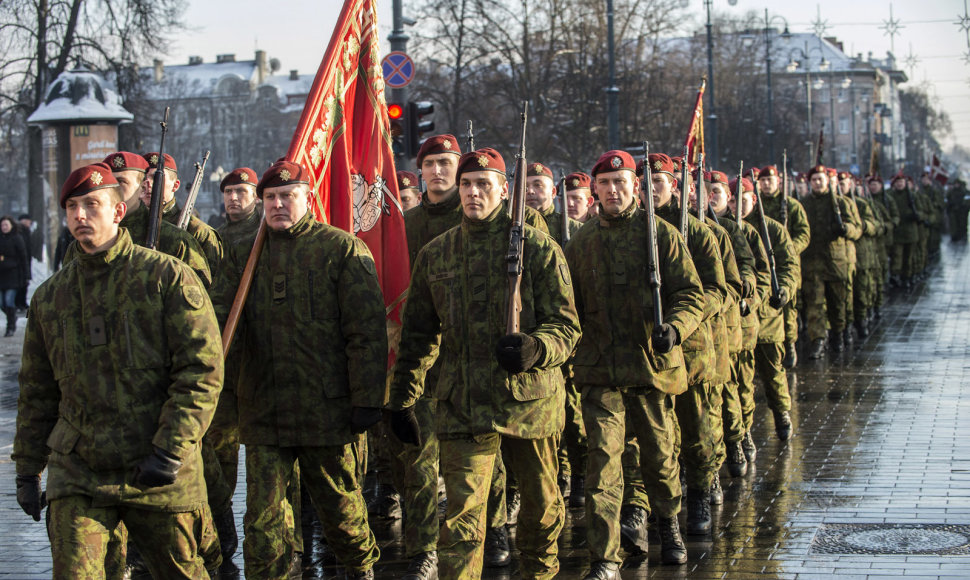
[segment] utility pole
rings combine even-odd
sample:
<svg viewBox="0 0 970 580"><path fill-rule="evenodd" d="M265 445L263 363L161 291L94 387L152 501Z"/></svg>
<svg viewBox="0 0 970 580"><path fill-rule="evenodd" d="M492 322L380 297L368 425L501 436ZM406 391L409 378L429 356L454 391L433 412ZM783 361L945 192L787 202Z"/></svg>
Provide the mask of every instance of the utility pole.
<svg viewBox="0 0 970 580"><path fill-rule="evenodd" d="M393 12L392 23L392 30L388 37L392 51L407 52L407 44L409 37L404 31L404 23L402 0L393 0L392 7ZM393 88L389 90L390 102L399 104L407 111L409 92L407 87ZM394 159L399 168L403 168L408 161L404 155ZM404 132L404 143L409 142L409 130L408 123L404 122L402 129Z"/></svg>
<svg viewBox="0 0 970 580"><path fill-rule="evenodd" d="M609 59L609 85L604 89L607 94L608 145L610 149L619 149L618 107L618 96L619 90L616 84L615 49L614 34L614 13L613 0L607 0L608 45Z"/></svg>
<svg viewBox="0 0 970 580"><path fill-rule="evenodd" d="M713 65L713 45L712 32L711 11L713 0L705 0L707 19L706 27L707 45L708 75L708 87L707 92L709 96L709 106L708 110L709 128L708 132L711 137L711 155L707 158L711 160L710 166L717 167L721 164L718 152L717 121L715 97L715 81Z"/></svg>

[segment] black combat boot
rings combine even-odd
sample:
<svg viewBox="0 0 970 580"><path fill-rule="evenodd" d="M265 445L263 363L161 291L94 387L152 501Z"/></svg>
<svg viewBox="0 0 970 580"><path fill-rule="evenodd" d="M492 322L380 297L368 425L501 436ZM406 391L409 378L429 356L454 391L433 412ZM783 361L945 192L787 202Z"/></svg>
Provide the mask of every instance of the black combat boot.
<svg viewBox="0 0 970 580"><path fill-rule="evenodd" d="M785 355L783 361L783 365L787 370L795 367L797 363L797 351L795 341L785 342Z"/></svg>
<svg viewBox="0 0 970 580"><path fill-rule="evenodd" d="M842 332L842 337L845 348L848 349L851 347L854 341L850 327L846 327Z"/></svg>
<svg viewBox="0 0 970 580"><path fill-rule="evenodd" d="M863 318L855 321L854 324L857 334L861 340L867 338L869 334L867 319Z"/></svg>
<svg viewBox="0 0 970 580"><path fill-rule="evenodd" d="M238 537L234 519L234 515L231 507L218 514L213 514L213 520L219 539L222 558L222 562L218 569L219 577L226 580L239 577L240 571L238 567L232 560L238 546Z"/></svg>
<svg viewBox="0 0 970 580"><path fill-rule="evenodd" d="M507 489L506 495L507 497L507 523L510 527L516 525L521 506L521 496L518 489Z"/></svg>
<svg viewBox="0 0 970 580"><path fill-rule="evenodd" d="M744 476L747 472L747 462L741 442L725 442L726 450L726 462L729 472L732 477L739 477Z"/></svg>
<svg viewBox="0 0 970 580"><path fill-rule="evenodd" d="M592 564L589 573L585 576L583 580L621 580L619 568L620 564L615 562L599 561Z"/></svg>
<svg viewBox="0 0 970 580"><path fill-rule="evenodd" d="M661 540L661 556L663 564L684 564L687 560L687 553L685 545L681 537L678 521L676 517L670 518L658 518L659 533Z"/></svg>
<svg viewBox="0 0 970 580"><path fill-rule="evenodd" d="M511 561L508 533L506 526L501 526L487 529L484 545L484 565L490 567L503 567L508 565Z"/></svg>
<svg viewBox="0 0 970 580"><path fill-rule="evenodd" d="M356 571L352 571L348 570L346 573L346 578L349 580L374 580L375 576L373 569L371 569Z"/></svg>
<svg viewBox="0 0 970 580"><path fill-rule="evenodd" d="M687 513L686 530L687 534L692 536L709 534L711 529L711 520L710 497L709 489L702 490L698 489L688 488L687 495Z"/></svg>
<svg viewBox="0 0 970 580"><path fill-rule="evenodd" d="M834 330L829 330L829 342L830 346L833 351L838 353L842 352L844 347L843 342L843 338L841 332Z"/></svg>
<svg viewBox="0 0 970 580"><path fill-rule="evenodd" d="M724 501L724 493L720 482L719 473L715 472L713 480L709 492L711 505L722 505Z"/></svg>
<svg viewBox="0 0 970 580"><path fill-rule="evenodd" d="M753 440L752 433L747 431L741 443L743 451L748 463L753 467L753 465L757 456L757 448Z"/></svg>
<svg viewBox="0 0 970 580"><path fill-rule="evenodd" d="M581 508L585 507L585 480L584 476L571 476L571 487L569 499L569 507L574 508Z"/></svg>
<svg viewBox="0 0 970 580"><path fill-rule="evenodd" d="M792 430L792 424L789 411L773 411L776 433L780 440L786 441L791 438Z"/></svg>
<svg viewBox="0 0 970 580"><path fill-rule="evenodd" d="M875 305L872 309L872 321L877 322L881 320L881 316L880 307Z"/></svg>
<svg viewBox="0 0 970 580"><path fill-rule="evenodd" d="M825 343L825 339L821 338L813 340L811 349L808 356L812 359L818 359L824 357Z"/></svg>
<svg viewBox="0 0 970 580"><path fill-rule="evenodd" d="M400 580L438 580L438 559L436 551L428 551L420 554L412 558L406 573Z"/></svg>
<svg viewBox="0 0 970 580"><path fill-rule="evenodd" d="M368 500L367 505L368 515L373 517L394 520L402 519L401 496L392 485L384 484L379 481L375 483L372 497Z"/></svg>
<svg viewBox="0 0 970 580"><path fill-rule="evenodd" d="M643 508L636 506L624 506L621 510L620 526L621 536L621 546L626 552L632 556L642 555L646 553L648 549L648 539L647 524L648 512Z"/></svg>

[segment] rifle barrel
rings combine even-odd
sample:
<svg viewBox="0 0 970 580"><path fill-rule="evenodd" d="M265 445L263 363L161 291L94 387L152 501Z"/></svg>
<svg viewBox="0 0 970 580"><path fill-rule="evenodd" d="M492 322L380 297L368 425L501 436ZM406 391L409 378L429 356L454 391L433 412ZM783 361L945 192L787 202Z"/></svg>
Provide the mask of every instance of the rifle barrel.
<svg viewBox="0 0 970 580"><path fill-rule="evenodd" d="M151 249L156 249L161 225L161 211L165 173L164 148L170 109L166 107L163 119L160 123L161 129L161 136L156 169L153 176L152 193L149 209L149 226L145 246Z"/></svg>
<svg viewBox="0 0 970 580"><path fill-rule="evenodd" d="M524 259L524 222L525 206L524 199L526 184L527 163L526 158L526 136L528 103L524 101L521 116L522 128L520 146L516 162L516 171L514 181L512 198L510 203L512 222L509 234L509 244L506 260L508 268L509 292L506 330L508 335L520 332L521 294L521 283Z"/></svg>
<svg viewBox="0 0 970 580"><path fill-rule="evenodd" d="M654 201L653 197L652 174L649 161L649 142L644 141L644 176L646 191L645 198L647 242L647 262L648 282L652 291L654 328L658 330L663 323L663 310L661 296L661 275L659 269L659 258L658 253Z"/></svg>

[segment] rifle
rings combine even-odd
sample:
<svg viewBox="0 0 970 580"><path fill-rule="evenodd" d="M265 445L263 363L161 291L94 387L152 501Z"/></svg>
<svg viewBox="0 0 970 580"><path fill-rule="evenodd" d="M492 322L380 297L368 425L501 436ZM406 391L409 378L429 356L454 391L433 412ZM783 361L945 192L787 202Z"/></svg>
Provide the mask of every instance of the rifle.
<svg viewBox="0 0 970 580"><path fill-rule="evenodd" d="M210 155L210 151L206 150L204 154L201 163L195 162L195 174L189 189L185 205L180 213L177 224L180 229L186 229L189 223L195 205L202 180L205 166Z"/></svg>
<svg viewBox="0 0 970 580"><path fill-rule="evenodd" d="M743 232L742 204L743 186L743 161L740 161L736 189L736 218L739 229Z"/></svg>
<svg viewBox="0 0 970 580"><path fill-rule="evenodd" d="M166 107L163 119L160 123L161 127L161 137L156 168L153 178L152 193L149 209L149 225L145 245L148 249L156 249L161 226L161 209L165 174L164 147L170 108Z"/></svg>
<svg viewBox="0 0 970 580"><path fill-rule="evenodd" d="M696 184L697 192L696 198L697 200L697 218L702 224L705 223L705 208L707 204L706 195L706 190L703 173L704 153L700 152L698 155L698 163Z"/></svg>
<svg viewBox="0 0 970 580"><path fill-rule="evenodd" d="M467 129L466 140L468 147L468 152L475 151L474 137L473 128L473 121L468 119L467 123L468 131Z"/></svg>
<svg viewBox="0 0 970 580"><path fill-rule="evenodd" d="M762 203L757 182L754 182L754 193L756 200L755 206L757 206L760 224L760 231L766 250L769 267L772 296L773 299L779 296L780 287L778 281L775 259Z"/></svg>
<svg viewBox="0 0 970 580"><path fill-rule="evenodd" d="M788 217L787 213L788 209L788 188L789 184L788 180L787 161L787 149L783 149L783 169L782 184L781 207L781 222L787 231Z"/></svg>
<svg viewBox="0 0 970 580"><path fill-rule="evenodd" d="M506 334L518 333L520 329L520 314L522 308L520 290L523 271L524 255L524 222L525 206L524 199L526 184L527 163L526 158L526 135L528 102L524 102L521 117L522 126L520 148L517 156L511 203L510 202L512 222L509 233L509 244L506 258L509 283L509 290L507 314Z"/></svg>
<svg viewBox="0 0 970 580"><path fill-rule="evenodd" d="M688 162L689 148L685 144L681 165L680 188L681 193L680 198L680 215L679 228L683 239L687 242L688 234L688 215L687 182L689 174Z"/></svg>
<svg viewBox="0 0 970 580"><path fill-rule="evenodd" d="M566 178L564 172L561 171L561 175L559 185L561 198L561 209L562 213L561 220L562 233L561 238L561 247L565 248L566 244L570 241L569 220L567 210L566 185Z"/></svg>
<svg viewBox="0 0 970 580"><path fill-rule="evenodd" d="M831 198L837 224L840 232L844 230L844 224L842 214L837 200L839 185L837 179L834 186L830 188L831 192Z"/></svg>
<svg viewBox="0 0 970 580"><path fill-rule="evenodd" d="M661 297L661 277L659 269L659 262L652 179L652 173L649 161L649 142L644 141L644 176L646 191L645 199L646 215L647 248L647 265L648 283L652 289L654 329L659 330L663 322L663 311Z"/></svg>

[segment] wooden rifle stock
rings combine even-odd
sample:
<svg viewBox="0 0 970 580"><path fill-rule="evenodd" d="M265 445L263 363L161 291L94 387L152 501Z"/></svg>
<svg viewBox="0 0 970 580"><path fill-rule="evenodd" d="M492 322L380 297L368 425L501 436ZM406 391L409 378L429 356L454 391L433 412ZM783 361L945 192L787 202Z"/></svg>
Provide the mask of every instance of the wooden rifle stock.
<svg viewBox="0 0 970 580"><path fill-rule="evenodd" d="M180 213L177 225L180 229L186 229L190 221L196 202L204 173L205 167L211 152L207 150L204 154L201 163L195 162L195 174L189 189L185 205Z"/></svg>
<svg viewBox="0 0 970 580"><path fill-rule="evenodd" d="M259 259L267 233L265 218L261 220L259 227L232 305L223 330L222 338L224 358L227 355L231 346L241 313L247 299L252 283L255 272L256 265Z"/></svg>
<svg viewBox="0 0 970 580"><path fill-rule="evenodd" d="M158 159L152 185L152 195L149 207L149 225L145 245L150 249L156 249L161 225L161 211L165 173L164 147L170 110L167 106L161 124L161 138L158 153Z"/></svg>
<svg viewBox="0 0 970 580"><path fill-rule="evenodd" d="M509 245L506 257L509 286L507 313L506 335L520 332L521 295L520 290L523 270L525 197L527 167L526 154L527 102L524 102L520 120L522 125L520 147L517 157L516 163L512 197L510 205L512 222L509 233Z"/></svg>

